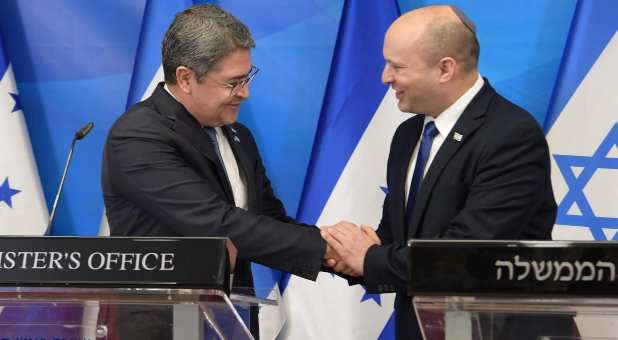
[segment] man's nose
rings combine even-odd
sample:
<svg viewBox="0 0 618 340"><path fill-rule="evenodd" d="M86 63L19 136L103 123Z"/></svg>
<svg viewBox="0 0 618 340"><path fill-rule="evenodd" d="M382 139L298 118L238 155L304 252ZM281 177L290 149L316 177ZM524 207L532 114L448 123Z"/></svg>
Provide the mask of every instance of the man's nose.
<svg viewBox="0 0 618 340"><path fill-rule="evenodd" d="M388 63L386 63L384 67L382 72L381 79L384 84L391 84L393 81L393 75L392 70Z"/></svg>

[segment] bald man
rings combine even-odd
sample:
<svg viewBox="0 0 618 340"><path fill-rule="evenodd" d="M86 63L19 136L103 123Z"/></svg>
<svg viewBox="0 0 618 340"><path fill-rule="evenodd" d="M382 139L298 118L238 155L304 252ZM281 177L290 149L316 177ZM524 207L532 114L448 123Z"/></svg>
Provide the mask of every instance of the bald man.
<svg viewBox="0 0 618 340"><path fill-rule="evenodd" d="M384 202L382 219L376 233L370 228L358 228L345 222L322 231L323 238L341 255L342 261L326 261L337 271L354 276L362 276L368 292L377 293L396 292L396 331L398 339L422 339L406 292L409 262L406 239L490 239L549 240L556 213L556 208L550 180L550 165L548 147L539 125L529 113L499 95L478 72L479 45L472 22L460 11L450 6L431 6L408 12L396 20L387 31L383 48L385 64L381 80L395 89L399 110L417 114L401 124L395 132L391 145L387 170L388 193Z"/></svg>

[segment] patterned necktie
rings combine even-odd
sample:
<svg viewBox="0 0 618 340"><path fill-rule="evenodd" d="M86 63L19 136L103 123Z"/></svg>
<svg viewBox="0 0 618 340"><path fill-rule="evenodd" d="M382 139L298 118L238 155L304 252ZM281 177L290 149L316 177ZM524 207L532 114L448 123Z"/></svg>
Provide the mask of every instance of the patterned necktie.
<svg viewBox="0 0 618 340"><path fill-rule="evenodd" d="M220 151L217 140L216 133L215 129L212 127L204 127L204 129L210 140L211 144L212 144L218 159L221 165L222 165L225 169L223 160Z"/></svg>
<svg viewBox="0 0 618 340"><path fill-rule="evenodd" d="M410 228L412 221L412 215L414 207L414 204L420 191L425 167L428 160L434 137L439 133L433 121L431 121L426 124L423 132L420 146L410 186L405 215L406 229ZM413 236L412 234L407 236Z"/></svg>
<svg viewBox="0 0 618 340"><path fill-rule="evenodd" d="M212 127L204 127L204 129L210 140L212 144L218 159L221 166L222 167L227 179L227 172L223 158L220 151L218 143L215 129ZM228 178L228 182L229 184L229 180Z"/></svg>

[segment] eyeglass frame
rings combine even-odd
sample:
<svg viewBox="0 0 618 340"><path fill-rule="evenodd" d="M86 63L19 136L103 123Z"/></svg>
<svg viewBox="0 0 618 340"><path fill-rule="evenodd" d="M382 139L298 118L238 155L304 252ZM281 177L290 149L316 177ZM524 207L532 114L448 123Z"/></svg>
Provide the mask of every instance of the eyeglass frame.
<svg viewBox="0 0 618 340"><path fill-rule="evenodd" d="M229 96L234 96L244 87L249 85L255 76L259 71L258 67L252 64L249 73L242 78L231 82L226 82L215 79L211 77L215 82L224 87L230 89L230 93Z"/></svg>

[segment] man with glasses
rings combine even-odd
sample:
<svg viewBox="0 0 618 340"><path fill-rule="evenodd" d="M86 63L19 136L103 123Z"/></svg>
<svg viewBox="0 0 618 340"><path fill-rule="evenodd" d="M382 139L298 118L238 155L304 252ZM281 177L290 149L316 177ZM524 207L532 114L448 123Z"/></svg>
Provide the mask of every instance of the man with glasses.
<svg viewBox="0 0 618 340"><path fill-rule="evenodd" d="M178 14L165 34L162 46L162 54L165 82L158 85L151 97L132 107L118 119L109 133L103 157L102 184L107 216L112 236L225 236L230 238L239 250L234 279L234 287L252 287L250 260L315 281L327 248L317 228L295 224L273 192L252 134L244 125L236 122L241 102L249 96L249 84L259 70L252 65L250 49L256 46L247 27L228 13L213 5L192 7ZM253 313L251 325L255 336L257 323Z"/></svg>

